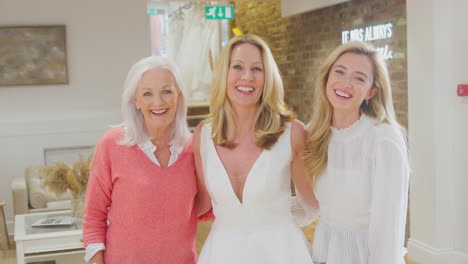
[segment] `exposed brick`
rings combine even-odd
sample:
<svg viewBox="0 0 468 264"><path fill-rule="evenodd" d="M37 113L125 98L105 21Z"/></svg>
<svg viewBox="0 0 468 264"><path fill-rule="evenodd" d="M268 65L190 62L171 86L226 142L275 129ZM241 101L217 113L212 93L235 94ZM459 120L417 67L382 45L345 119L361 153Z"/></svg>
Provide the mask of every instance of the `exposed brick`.
<svg viewBox="0 0 468 264"><path fill-rule="evenodd" d="M300 119L307 122L310 114L314 87L319 69L324 60L333 49L341 44L341 31L369 25L375 25L388 22L393 23L393 31L394 35L391 40L371 42L376 46L389 45L393 50L395 59L388 61L393 89L395 108L399 121L407 128L407 91L406 4L405 0L357 0L284 18L281 15L281 1L236 1L236 18L234 25L249 33L256 34L263 38L270 46L283 76L286 92L286 102L297 114Z"/></svg>

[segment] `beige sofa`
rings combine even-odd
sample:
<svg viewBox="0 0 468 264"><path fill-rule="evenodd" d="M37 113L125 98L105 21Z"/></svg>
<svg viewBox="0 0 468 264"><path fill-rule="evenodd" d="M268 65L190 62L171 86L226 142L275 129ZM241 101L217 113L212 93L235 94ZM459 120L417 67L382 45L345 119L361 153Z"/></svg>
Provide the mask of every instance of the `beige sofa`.
<svg viewBox="0 0 468 264"><path fill-rule="evenodd" d="M38 167L30 167L25 170L24 176L16 177L13 180L11 186L13 197L14 214L25 214L29 213L62 210L69 210L71 207L71 202L72 196L70 192L67 192L60 196L55 195L55 194L42 185L42 180L39 176Z"/></svg>

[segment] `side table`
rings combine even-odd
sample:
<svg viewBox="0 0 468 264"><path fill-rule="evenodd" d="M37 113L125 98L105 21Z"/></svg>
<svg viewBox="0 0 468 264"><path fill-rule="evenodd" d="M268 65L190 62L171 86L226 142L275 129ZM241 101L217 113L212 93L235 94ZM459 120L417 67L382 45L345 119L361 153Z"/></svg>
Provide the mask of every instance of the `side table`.
<svg viewBox="0 0 468 264"><path fill-rule="evenodd" d="M15 218L15 236L17 256L17 263L21 264L45 261L52 261L56 264L80 264L84 263L85 250L82 241L82 228L81 223L70 226L62 227L32 227L33 223L40 219L55 216L71 216L71 211L57 211L55 212L37 213L18 215Z"/></svg>

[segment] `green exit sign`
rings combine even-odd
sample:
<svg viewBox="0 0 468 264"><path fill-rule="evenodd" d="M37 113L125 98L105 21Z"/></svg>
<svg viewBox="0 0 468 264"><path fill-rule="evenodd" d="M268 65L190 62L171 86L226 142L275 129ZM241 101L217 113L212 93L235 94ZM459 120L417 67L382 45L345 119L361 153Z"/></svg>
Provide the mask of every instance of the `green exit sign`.
<svg viewBox="0 0 468 264"><path fill-rule="evenodd" d="M234 6L230 5L228 6L206 6L205 9L205 18L208 19L224 19L233 20L234 18Z"/></svg>
<svg viewBox="0 0 468 264"><path fill-rule="evenodd" d="M147 8L147 14L150 15L159 15L164 14L164 10L163 9L151 8Z"/></svg>

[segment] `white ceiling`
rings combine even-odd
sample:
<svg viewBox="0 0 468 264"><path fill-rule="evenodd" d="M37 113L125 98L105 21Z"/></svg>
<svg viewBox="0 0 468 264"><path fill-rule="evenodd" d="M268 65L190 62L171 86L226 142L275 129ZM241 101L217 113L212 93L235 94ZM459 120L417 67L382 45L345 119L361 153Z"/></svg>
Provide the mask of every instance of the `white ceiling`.
<svg viewBox="0 0 468 264"><path fill-rule="evenodd" d="M351 0L281 0L282 14L283 17L293 15L310 11L338 4L349 1Z"/></svg>

